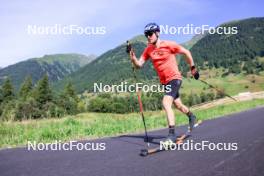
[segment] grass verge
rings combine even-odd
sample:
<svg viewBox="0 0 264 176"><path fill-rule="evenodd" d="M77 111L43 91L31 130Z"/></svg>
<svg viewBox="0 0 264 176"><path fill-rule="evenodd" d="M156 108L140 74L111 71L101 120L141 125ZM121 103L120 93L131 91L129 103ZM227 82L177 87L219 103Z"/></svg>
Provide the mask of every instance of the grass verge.
<svg viewBox="0 0 264 176"><path fill-rule="evenodd" d="M135 113L119 115L120 114L98 113L85 113L74 116L68 116L61 119L51 119L31 120L20 122L0 122L0 148L12 147L26 145L28 141L35 142L33 141L48 143L57 140L63 141L87 139L108 136L118 135L128 133L143 132L143 127L141 118L139 114ZM203 120L208 119L212 119L221 116L253 108L264 105L263 99L261 99L248 101L219 106L204 110L198 110L194 111L198 118ZM148 129L166 128L166 122L165 113L162 111L156 111L154 112L145 112L146 120ZM187 118L183 115L175 111L177 125L187 124Z"/></svg>

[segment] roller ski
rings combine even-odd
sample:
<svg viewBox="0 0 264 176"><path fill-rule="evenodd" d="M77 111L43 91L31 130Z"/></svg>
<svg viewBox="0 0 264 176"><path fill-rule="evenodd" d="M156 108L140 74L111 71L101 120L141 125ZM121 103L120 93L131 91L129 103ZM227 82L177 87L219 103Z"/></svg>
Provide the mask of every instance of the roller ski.
<svg viewBox="0 0 264 176"><path fill-rule="evenodd" d="M193 123L189 123L189 128L187 132L181 135L176 137L172 136L169 135L165 140L160 142L160 146L158 147L153 148L149 149L142 149L140 153L141 156L146 156L157 153L163 151L171 150L176 148L179 147L180 147L180 145L184 143L184 140L188 139L191 135L192 130L197 127L201 125L202 121L200 120L196 122L198 123L191 124Z"/></svg>

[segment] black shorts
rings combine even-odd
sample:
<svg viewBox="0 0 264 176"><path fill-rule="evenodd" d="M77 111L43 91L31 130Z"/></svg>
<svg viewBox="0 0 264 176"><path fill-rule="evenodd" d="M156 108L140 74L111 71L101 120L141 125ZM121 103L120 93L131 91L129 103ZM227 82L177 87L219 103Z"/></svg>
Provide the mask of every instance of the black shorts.
<svg viewBox="0 0 264 176"><path fill-rule="evenodd" d="M174 98L175 99L179 98L180 94L179 96L179 90L181 86L182 81L177 79L174 79L172 80L166 84L164 84L165 88L165 95L168 95ZM169 84L170 86L170 90L168 87L166 89L166 85L167 87Z"/></svg>

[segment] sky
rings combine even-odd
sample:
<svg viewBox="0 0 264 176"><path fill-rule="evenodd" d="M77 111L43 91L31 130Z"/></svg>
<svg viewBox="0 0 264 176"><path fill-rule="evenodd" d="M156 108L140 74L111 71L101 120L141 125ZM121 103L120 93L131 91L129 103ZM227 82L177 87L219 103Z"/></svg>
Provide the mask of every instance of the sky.
<svg viewBox="0 0 264 176"><path fill-rule="evenodd" d="M178 26L185 26L192 23L195 26L208 25L214 27L225 22L253 17L264 17L263 7L264 3L260 0L193 0L128 0L124 1L118 0L77 0L73 1L55 0L45 0L41 1L25 0L15 0L11 1L5 0L1 2L0 11L0 67L5 67L30 58L41 57L46 54L69 53L78 53L87 55L92 54L99 55L123 43L127 40L135 36L143 33L144 27L148 22L155 22L161 25ZM93 34L84 34L80 35L75 32L71 35L65 34L30 34L28 30L28 26L47 27L53 27L57 25L64 27L75 26L83 28L94 29ZM191 38L194 34L162 34L160 38L173 40L179 43L183 43Z"/></svg>

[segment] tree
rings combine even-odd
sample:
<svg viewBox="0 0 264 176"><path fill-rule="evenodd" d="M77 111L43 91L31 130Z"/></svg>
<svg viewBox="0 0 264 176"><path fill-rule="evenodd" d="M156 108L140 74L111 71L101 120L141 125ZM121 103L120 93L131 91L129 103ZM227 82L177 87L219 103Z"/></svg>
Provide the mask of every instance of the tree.
<svg viewBox="0 0 264 176"><path fill-rule="evenodd" d="M61 96L59 104L64 110L66 114L70 114L73 115L77 113L78 113L78 102L74 99L72 97L68 97L64 99L63 100Z"/></svg>
<svg viewBox="0 0 264 176"><path fill-rule="evenodd" d="M68 83L65 87L64 91L64 95L67 97L71 97L76 100L76 102L80 101L77 99L79 99L76 93L75 94L75 90L71 82L68 82Z"/></svg>
<svg viewBox="0 0 264 176"><path fill-rule="evenodd" d="M42 79L38 81L36 88L34 90L34 94L33 92L35 100L38 102L40 110L41 109L42 109L44 105L48 102L52 101L52 92L50 88L49 83L48 77L46 74Z"/></svg>
<svg viewBox="0 0 264 176"><path fill-rule="evenodd" d="M35 118L39 118L41 115L37 106L37 102L31 97L28 98L24 100L17 100L15 111L15 119L18 120L22 120Z"/></svg>
<svg viewBox="0 0 264 176"><path fill-rule="evenodd" d="M114 103L110 104L111 108L111 111L115 113L126 113L127 112L126 108L127 109L126 105L118 102L116 103Z"/></svg>
<svg viewBox="0 0 264 176"><path fill-rule="evenodd" d="M1 107L2 112L1 117L1 119L9 121L8 120L14 121L12 120L15 120L15 103L17 102L13 101L4 101L6 102L2 104Z"/></svg>
<svg viewBox="0 0 264 176"><path fill-rule="evenodd" d="M232 65L233 66L229 69L229 73L233 73L238 74L241 72L240 66L237 64L236 64Z"/></svg>
<svg viewBox="0 0 264 176"><path fill-rule="evenodd" d="M7 102L13 99L14 99L15 96L12 84L10 79L8 77L3 84L2 89L2 97L3 101L6 101Z"/></svg>
<svg viewBox="0 0 264 176"><path fill-rule="evenodd" d="M74 88L71 82L70 82L65 86L64 90L60 96L59 95L58 104L59 106L64 109L65 113L69 114L73 114L71 115L78 113L78 102L80 101L76 93L75 92Z"/></svg>
<svg viewBox="0 0 264 176"><path fill-rule="evenodd" d="M20 88L19 92L19 96L22 100L26 100L26 99L30 94L32 90L33 87L32 80L31 76L28 76L24 81Z"/></svg>
<svg viewBox="0 0 264 176"><path fill-rule="evenodd" d="M88 106L88 110L92 112L109 112L109 105L111 105L110 101L108 99L104 99L100 97L96 97L96 98L91 99Z"/></svg>

